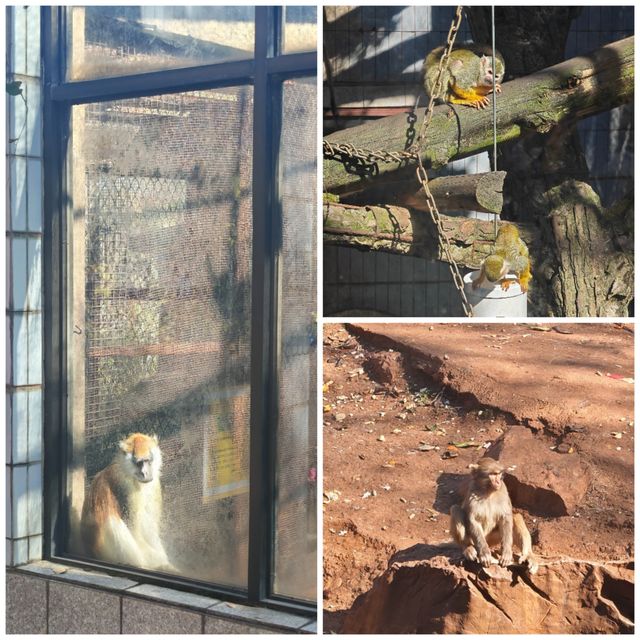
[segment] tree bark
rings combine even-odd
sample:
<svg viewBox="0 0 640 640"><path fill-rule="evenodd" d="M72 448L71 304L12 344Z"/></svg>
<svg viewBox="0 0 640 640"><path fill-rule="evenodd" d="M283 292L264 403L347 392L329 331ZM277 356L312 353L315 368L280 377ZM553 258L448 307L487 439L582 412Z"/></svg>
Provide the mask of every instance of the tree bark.
<svg viewBox="0 0 640 640"><path fill-rule="evenodd" d="M498 99L497 139L500 144L514 140L529 132L548 133L559 123L587 117L623 104L633 99L634 81L634 38L630 37L607 45L586 56L573 58L534 74L505 83ZM422 151L423 163L433 168L443 166L453 159L469 156L491 148L493 142L492 109L478 110L463 106L439 105L434 110L434 115L426 136L428 143ZM324 139L331 144L350 144L357 148L401 152L410 146L421 126L425 114L420 114L414 124L409 123L406 115L391 116L331 134ZM407 161L379 162L358 161L337 153L324 161L324 191L344 195L361 190L372 181L407 170ZM342 158L350 161L346 164L333 158ZM505 60L509 59L508 53L502 50Z"/></svg>
<svg viewBox="0 0 640 640"><path fill-rule="evenodd" d="M589 170L575 125L582 112L578 109L573 118L567 118L548 133L535 133L502 145L499 150L499 166L509 168L504 191L504 216L519 223L535 221L539 228L542 241L538 252L532 253L534 279L530 287L529 308L531 315L551 316L626 316L633 293L633 230L627 213L633 209L623 203L611 213L603 212L599 197L588 184ZM507 61L507 74L524 76L523 80L545 72L539 70L562 60L571 22L579 9L571 7L496 7L496 45ZM476 41L490 40L491 12L488 7L469 7L466 12ZM612 53L608 46L597 51ZM529 44L522 47L523 37Z"/></svg>
<svg viewBox="0 0 640 640"><path fill-rule="evenodd" d="M423 213L396 206L357 206L331 203L323 205L323 243L355 247L367 250L379 250L444 261L446 257L439 247L431 218ZM494 222L461 217L441 216L446 236L451 244L452 257L459 266L471 269L478 269L483 259L492 252L494 241ZM540 242L537 229L532 225L519 225L519 230L531 253L538 253Z"/></svg>
<svg viewBox="0 0 640 640"><path fill-rule="evenodd" d="M608 222L598 196L590 186L581 182L568 180L549 190L544 197L549 214L547 224L541 225L542 244L546 249L539 255L540 263L535 281L538 288L538 310L540 315L575 317L580 316L603 317L623 317L628 315L628 307L633 297L634 263L630 237L614 233L613 225Z"/></svg>

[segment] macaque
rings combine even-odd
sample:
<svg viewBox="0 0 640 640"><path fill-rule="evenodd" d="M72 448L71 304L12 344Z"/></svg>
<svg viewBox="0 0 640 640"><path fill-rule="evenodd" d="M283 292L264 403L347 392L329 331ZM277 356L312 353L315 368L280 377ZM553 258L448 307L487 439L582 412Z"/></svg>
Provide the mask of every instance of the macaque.
<svg viewBox="0 0 640 640"><path fill-rule="evenodd" d="M494 562L491 552L491 547L500 545L501 551L498 563L504 567L513 564L513 543L520 549L519 564L527 564L531 573L537 572L537 564L533 555L530 534L521 515L513 514L511 502L503 480L504 468L499 462L486 456L477 463L470 465L471 471L470 481L462 505L453 505L450 512L450 530L455 542L461 546L466 559L479 562L482 566L487 567Z"/></svg>
<svg viewBox="0 0 640 640"><path fill-rule="evenodd" d="M484 259L479 276L472 282L472 288L476 289L481 286L485 279L492 283L500 281L501 287L505 292L514 281L505 277L509 273L515 273L523 293L528 292L528 284L532 277L530 267L529 252L527 246L520 237L517 227L511 223L503 225L499 228L493 253Z"/></svg>
<svg viewBox="0 0 640 640"><path fill-rule="evenodd" d="M119 443L119 447L113 462L95 476L84 502L81 523L82 537L86 552L98 559L112 563L129 565L145 569L175 571L167 556L159 534L162 505L160 474L162 459L157 437L134 432Z"/></svg>
<svg viewBox="0 0 640 640"><path fill-rule="evenodd" d="M490 103L488 96L493 92L493 80L492 49L487 46L470 43L457 46L453 48L442 76L441 86L434 98L442 101L455 104L461 104L480 109L486 108ZM428 54L423 65L424 87L428 96L432 95L438 75L439 64L444 50L442 46L435 49ZM497 94L501 92L501 83L505 72L504 58L496 51L495 68L495 89Z"/></svg>

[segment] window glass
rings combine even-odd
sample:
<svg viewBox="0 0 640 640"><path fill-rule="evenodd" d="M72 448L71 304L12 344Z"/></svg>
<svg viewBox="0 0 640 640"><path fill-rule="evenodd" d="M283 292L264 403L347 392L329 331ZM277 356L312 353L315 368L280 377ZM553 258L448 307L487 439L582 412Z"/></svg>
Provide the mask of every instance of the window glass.
<svg viewBox="0 0 640 640"><path fill-rule="evenodd" d="M317 10L315 6L287 6L285 9L285 19L283 41L283 52L288 53L316 51L317 47L317 27L316 20Z"/></svg>
<svg viewBox="0 0 640 640"><path fill-rule="evenodd" d="M280 192L282 212L282 245L280 265L280 315L279 420L277 436L277 485L274 593L311 601L316 599L316 501L317 497L316 446L316 245L316 81L314 77L285 81L283 86L282 129L280 144Z"/></svg>
<svg viewBox="0 0 640 640"><path fill-rule="evenodd" d="M73 106L72 119L69 242L68 414L70 438L68 456L67 500L70 516L68 551L72 554L231 586L246 587L249 509L249 453L252 214L252 87L236 87ZM159 455L152 443L156 435L162 460L162 498L155 492ZM145 464L153 479L145 483ZM126 553L132 546L139 554Z"/></svg>
<svg viewBox="0 0 640 640"><path fill-rule="evenodd" d="M255 14L253 6L222 7L208 6L144 6L99 6L73 7L69 9L67 60L67 80L80 80L98 78L253 58L255 31Z"/></svg>

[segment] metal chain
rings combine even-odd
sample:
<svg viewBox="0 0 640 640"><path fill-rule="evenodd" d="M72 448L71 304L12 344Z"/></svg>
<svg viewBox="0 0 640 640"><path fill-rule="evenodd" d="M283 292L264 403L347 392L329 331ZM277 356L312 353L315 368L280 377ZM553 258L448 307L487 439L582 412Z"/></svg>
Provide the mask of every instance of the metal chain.
<svg viewBox="0 0 640 640"><path fill-rule="evenodd" d="M358 148L349 143L331 143L325 139L323 142L323 152L326 157L345 156L362 160L369 163L382 162L388 163L415 160L415 152L410 150L389 152L384 150L371 150L362 148Z"/></svg>
<svg viewBox="0 0 640 640"><path fill-rule="evenodd" d="M425 194L429 212L437 230L439 247L446 257L449 268L456 288L460 295L465 315L469 317L473 316L473 311L464 291L464 282L457 265L452 256L451 245L446 235L441 217L437 205L428 185L428 176L422 161L421 154L427 129L432 120L436 97L441 91L444 74L462 18L463 6L457 6L456 12L448 33L446 45L439 63L436 80L430 92L430 99L420 131L415 143L405 151L390 152L383 150L372 150L359 148L347 143L332 143L323 139L323 152L326 157L344 157L354 158L374 165L378 161L386 163L408 161L417 161L416 174Z"/></svg>
<svg viewBox="0 0 640 640"><path fill-rule="evenodd" d="M415 144L410 150L414 152L414 156L417 162L416 174L425 194L429 212L438 232L438 242L440 250L445 254L454 284L460 295L464 311L467 317L473 316L473 310L464 290L464 282L457 265L452 255L450 242L445 233L443 223L437 205L428 185L428 176L422 161L421 152L424 142L426 131L432 120L436 97L441 90L444 73L462 18L462 6L458 6L448 34L446 47L440 60L436 80L430 92L430 99L422 125L420 133Z"/></svg>
<svg viewBox="0 0 640 640"><path fill-rule="evenodd" d="M440 59L435 82L430 92L430 98L420 132L415 144L411 150L420 158L419 153L421 149L421 143L424 139L426 131L431 122L433 115L433 111L437 97L442 89L442 84L444 77L444 71L448 62L462 18L463 6L457 6L456 12L448 33L447 40L443 53Z"/></svg>

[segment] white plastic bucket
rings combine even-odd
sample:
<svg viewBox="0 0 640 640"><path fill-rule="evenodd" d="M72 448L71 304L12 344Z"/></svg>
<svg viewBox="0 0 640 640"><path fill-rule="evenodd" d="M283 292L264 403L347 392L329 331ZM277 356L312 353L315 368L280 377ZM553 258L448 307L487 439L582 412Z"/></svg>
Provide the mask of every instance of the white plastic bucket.
<svg viewBox="0 0 640 640"><path fill-rule="evenodd" d="M515 275L508 273L507 278L514 281L505 292L499 283L491 283L485 279L483 285L476 289L472 289L472 282L479 277L479 271L474 271L465 275L463 279L465 284L464 289L467 298L473 309L473 317L492 317L496 318L513 317L527 317L527 295L522 291Z"/></svg>

